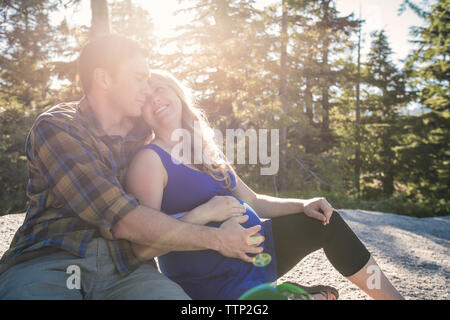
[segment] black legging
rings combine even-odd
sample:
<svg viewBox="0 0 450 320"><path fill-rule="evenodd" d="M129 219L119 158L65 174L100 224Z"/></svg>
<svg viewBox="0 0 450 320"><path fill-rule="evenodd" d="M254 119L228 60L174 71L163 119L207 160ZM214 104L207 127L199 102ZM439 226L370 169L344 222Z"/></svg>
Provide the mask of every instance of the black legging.
<svg viewBox="0 0 450 320"><path fill-rule="evenodd" d="M304 214L294 214L271 219L273 232L275 252L279 278L295 266L298 262L309 254L319 249L323 248L328 259L331 263L342 275L347 277L354 274L363 268L370 258L370 253L342 218L337 211L333 211L329 224L324 227L321 221L308 217Z"/></svg>

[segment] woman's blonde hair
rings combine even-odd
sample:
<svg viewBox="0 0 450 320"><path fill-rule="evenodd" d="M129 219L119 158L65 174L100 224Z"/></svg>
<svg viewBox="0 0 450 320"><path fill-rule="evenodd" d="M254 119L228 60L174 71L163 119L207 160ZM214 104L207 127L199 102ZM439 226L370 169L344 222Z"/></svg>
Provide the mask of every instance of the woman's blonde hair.
<svg viewBox="0 0 450 320"><path fill-rule="evenodd" d="M171 74L162 70L151 70L150 85L156 85L160 84L168 87L174 91L181 101L182 105L182 128L188 131L191 138L191 142L198 138L202 143L202 158L199 165L193 162L196 168L208 174L214 179L218 181L224 181L225 187L231 191L231 179L230 172L235 175L235 171L221 150L216 144L214 131L210 125L203 110L195 106L190 90ZM191 155L195 155L193 142L191 144Z"/></svg>

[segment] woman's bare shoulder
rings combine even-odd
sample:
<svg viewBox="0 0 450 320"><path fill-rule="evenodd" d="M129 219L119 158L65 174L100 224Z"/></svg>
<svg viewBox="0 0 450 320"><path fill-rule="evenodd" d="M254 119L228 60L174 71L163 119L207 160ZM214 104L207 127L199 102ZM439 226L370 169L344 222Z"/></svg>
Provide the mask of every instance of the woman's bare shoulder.
<svg viewBox="0 0 450 320"><path fill-rule="evenodd" d="M158 177L162 177L165 183L167 180L167 172L163 163L158 153L154 150L150 148L143 148L136 153L134 157L129 166L127 174L127 181L130 182L130 179L146 179L150 177L154 178Z"/></svg>

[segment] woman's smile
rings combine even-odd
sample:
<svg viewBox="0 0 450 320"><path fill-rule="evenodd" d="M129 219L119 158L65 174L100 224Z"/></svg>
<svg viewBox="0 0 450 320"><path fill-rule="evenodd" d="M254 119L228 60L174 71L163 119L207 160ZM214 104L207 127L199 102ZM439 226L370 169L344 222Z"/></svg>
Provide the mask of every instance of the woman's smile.
<svg viewBox="0 0 450 320"><path fill-rule="evenodd" d="M165 110L168 109L168 105L164 105L162 106L161 106L155 109L157 110L154 111L154 115L158 115L159 114Z"/></svg>

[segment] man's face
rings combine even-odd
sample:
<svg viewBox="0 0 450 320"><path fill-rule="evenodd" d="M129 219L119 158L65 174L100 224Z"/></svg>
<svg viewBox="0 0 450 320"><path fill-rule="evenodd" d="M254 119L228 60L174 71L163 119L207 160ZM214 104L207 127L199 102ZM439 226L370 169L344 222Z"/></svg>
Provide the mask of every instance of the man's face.
<svg viewBox="0 0 450 320"><path fill-rule="evenodd" d="M125 61L119 65L116 74L112 79L112 82L109 88L110 103L113 104L116 110L122 113L123 116L130 117L136 117L141 115L143 105L144 106L149 89L148 81L149 77L149 71L145 57L139 54Z"/></svg>

